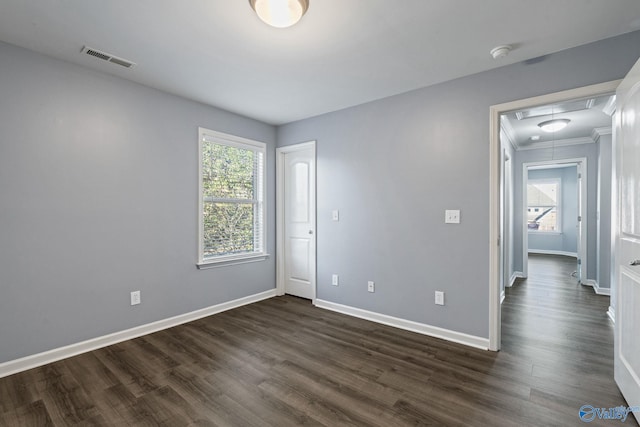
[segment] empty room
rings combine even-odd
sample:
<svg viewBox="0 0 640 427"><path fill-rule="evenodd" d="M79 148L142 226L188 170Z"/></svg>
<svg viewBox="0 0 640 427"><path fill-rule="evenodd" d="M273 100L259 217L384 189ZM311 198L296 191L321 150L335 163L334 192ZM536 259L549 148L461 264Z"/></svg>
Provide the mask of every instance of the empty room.
<svg viewBox="0 0 640 427"><path fill-rule="evenodd" d="M636 0L597 1L267 0L109 0L1 0L0 5L0 426L247 426L584 425L637 425L640 415L640 191L640 3Z"/></svg>

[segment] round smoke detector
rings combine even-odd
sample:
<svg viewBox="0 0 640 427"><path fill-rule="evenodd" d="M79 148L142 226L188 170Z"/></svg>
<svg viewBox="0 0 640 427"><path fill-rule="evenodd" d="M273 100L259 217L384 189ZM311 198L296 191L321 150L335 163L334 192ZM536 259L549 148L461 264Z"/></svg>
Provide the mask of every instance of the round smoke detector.
<svg viewBox="0 0 640 427"><path fill-rule="evenodd" d="M509 54L512 49L512 46L508 45L503 45L493 48L490 52L490 53L494 59L499 59L505 57Z"/></svg>

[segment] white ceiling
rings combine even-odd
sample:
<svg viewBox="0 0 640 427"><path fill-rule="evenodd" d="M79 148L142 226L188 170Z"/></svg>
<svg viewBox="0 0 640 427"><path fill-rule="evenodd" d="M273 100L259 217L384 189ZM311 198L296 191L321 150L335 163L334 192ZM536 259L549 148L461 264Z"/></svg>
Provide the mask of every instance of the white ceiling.
<svg viewBox="0 0 640 427"><path fill-rule="evenodd" d="M640 29L640 1L636 0L337 0L311 0L309 10L298 25L287 29L271 28L260 21L245 0L0 0L0 40L131 80L175 94L274 124L285 123L381 98ZM127 69L80 53L84 44L137 63L133 69ZM502 43L516 46L510 56L496 61L489 54L490 49Z"/></svg>
<svg viewBox="0 0 640 427"><path fill-rule="evenodd" d="M501 115L501 123L502 129L517 150L535 149L554 146L573 145L596 142L599 136L612 133L612 115L615 109L615 94L567 101L531 108L509 112ZM538 125L543 122L555 119L566 119L570 120L566 128L556 132L550 133L542 131ZM535 136L539 139L531 140Z"/></svg>

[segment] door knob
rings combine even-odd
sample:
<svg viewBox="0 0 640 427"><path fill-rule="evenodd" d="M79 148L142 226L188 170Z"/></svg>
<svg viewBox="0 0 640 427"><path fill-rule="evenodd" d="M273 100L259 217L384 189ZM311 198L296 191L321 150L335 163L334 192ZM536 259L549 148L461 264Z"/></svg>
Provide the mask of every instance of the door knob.
<svg viewBox="0 0 640 427"><path fill-rule="evenodd" d="M640 265L640 260L637 259L632 261L628 264L631 266L636 266Z"/></svg>
<svg viewBox="0 0 640 427"><path fill-rule="evenodd" d="M313 231L311 230L309 230L308 234L312 235L313 233ZM640 261L638 261L639 262L640 264Z"/></svg>

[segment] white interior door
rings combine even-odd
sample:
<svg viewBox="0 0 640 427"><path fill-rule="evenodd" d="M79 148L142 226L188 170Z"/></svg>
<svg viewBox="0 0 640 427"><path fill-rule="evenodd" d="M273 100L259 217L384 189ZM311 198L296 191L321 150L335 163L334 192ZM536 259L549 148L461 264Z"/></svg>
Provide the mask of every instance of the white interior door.
<svg viewBox="0 0 640 427"><path fill-rule="evenodd" d="M282 211L281 221L282 233L281 239L282 247L280 252L282 259L279 264L281 285L284 293L308 299L314 300L316 291L316 210L315 191L316 187L315 172L315 143L306 143L291 147L283 147L279 153L282 196L279 206Z"/></svg>
<svg viewBox="0 0 640 427"><path fill-rule="evenodd" d="M619 226L616 251L616 265L617 289L616 296L614 370L615 380L630 407L640 407L640 337L638 333L640 329L640 60L634 67L619 87L617 93L617 109L615 142L617 154L617 180L619 191ZM640 423L640 411L636 411L635 416Z"/></svg>

